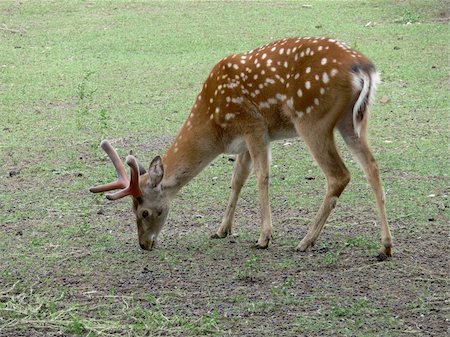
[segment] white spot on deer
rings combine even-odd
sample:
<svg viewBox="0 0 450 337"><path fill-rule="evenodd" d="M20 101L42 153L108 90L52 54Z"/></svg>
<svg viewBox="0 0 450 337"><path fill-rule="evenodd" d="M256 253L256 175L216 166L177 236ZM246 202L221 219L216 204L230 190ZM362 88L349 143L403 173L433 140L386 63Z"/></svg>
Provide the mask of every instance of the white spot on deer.
<svg viewBox="0 0 450 337"><path fill-rule="evenodd" d="M304 57L305 54L303 50L300 54L300 57Z"/></svg>
<svg viewBox="0 0 450 337"><path fill-rule="evenodd" d="M257 80L258 78L258 74L255 74L253 77L254 80Z"/></svg>
<svg viewBox="0 0 450 337"><path fill-rule="evenodd" d="M286 60L284 63L284 67L287 68L288 68L288 63Z"/></svg>
<svg viewBox="0 0 450 337"><path fill-rule="evenodd" d="M270 70L274 72L278 71L277 70L275 67L271 67Z"/></svg>
<svg viewBox="0 0 450 337"><path fill-rule="evenodd" d="M305 71L306 73L310 73L311 71L311 67L307 67Z"/></svg>
<svg viewBox="0 0 450 337"><path fill-rule="evenodd" d="M320 103L318 98L314 98L314 104L318 106L319 106Z"/></svg>
<svg viewBox="0 0 450 337"><path fill-rule="evenodd" d="M276 98L268 98L267 102L272 105L276 105L278 102Z"/></svg>
<svg viewBox="0 0 450 337"><path fill-rule="evenodd" d="M201 101L202 96L200 95L198 95L197 99L199 100L197 101Z"/></svg>
<svg viewBox="0 0 450 337"><path fill-rule="evenodd" d="M271 78L266 78L265 82L272 84L276 83L275 82L275 80Z"/></svg>
<svg viewBox="0 0 450 337"><path fill-rule="evenodd" d="M300 76L299 72L298 74L297 72L294 77L295 80L297 80Z"/></svg>
<svg viewBox="0 0 450 337"><path fill-rule="evenodd" d="M261 91L264 87L264 86L261 82L258 86L260 90L261 88Z"/></svg>
<svg viewBox="0 0 450 337"><path fill-rule="evenodd" d="M319 46L317 50L320 51L324 50L323 49L323 46Z"/></svg>
<svg viewBox="0 0 450 337"><path fill-rule="evenodd" d="M337 61L338 60L334 59L333 58L332 63L336 63Z"/></svg>
<svg viewBox="0 0 450 337"><path fill-rule="evenodd" d="M308 47L306 51L306 55L310 55L311 49Z"/></svg>
<svg viewBox="0 0 450 337"><path fill-rule="evenodd" d="M225 99L227 103L228 101L228 104L231 100L231 97L229 96L228 95Z"/></svg>
<svg viewBox="0 0 450 337"><path fill-rule="evenodd" d="M264 52L261 58L261 59L265 59L267 56L266 52L265 54Z"/></svg>
<svg viewBox="0 0 450 337"><path fill-rule="evenodd" d="M268 59L266 63L266 64L269 68L271 66L273 61L271 60L273 59Z"/></svg>
<svg viewBox="0 0 450 337"><path fill-rule="evenodd" d="M211 120L215 117L214 116L212 113L210 116L210 120Z"/></svg>
<svg viewBox="0 0 450 337"><path fill-rule="evenodd" d="M321 63L321 65L325 65L327 62L327 58L322 58Z"/></svg>
<svg viewBox="0 0 450 337"><path fill-rule="evenodd" d="M310 53L311 56L314 55L314 51L312 49Z"/></svg>
<svg viewBox="0 0 450 337"><path fill-rule="evenodd" d="M290 99L288 99L286 103L289 108L292 109L293 109L293 105L294 105L292 96Z"/></svg>
<svg viewBox="0 0 450 337"><path fill-rule="evenodd" d="M281 55L284 54L284 48L281 48L279 51L280 56Z"/></svg>
<svg viewBox="0 0 450 337"><path fill-rule="evenodd" d="M236 97L231 99L232 103L241 104L243 101L243 97Z"/></svg>
<svg viewBox="0 0 450 337"><path fill-rule="evenodd" d="M302 97L303 95L303 93L301 89L298 89L297 94L298 97Z"/></svg>
<svg viewBox="0 0 450 337"><path fill-rule="evenodd" d="M239 68L238 64L233 64L233 68L237 70Z"/></svg>
<svg viewBox="0 0 450 337"><path fill-rule="evenodd" d="M310 81L306 81L305 84L305 88L309 90L311 88L311 84Z"/></svg>
<svg viewBox="0 0 450 337"><path fill-rule="evenodd" d="M302 111L296 111L296 114L298 118L302 118L304 116L304 112Z"/></svg>
<svg viewBox="0 0 450 337"><path fill-rule="evenodd" d="M276 96L277 100L282 101L286 100L287 96L279 93L277 93Z"/></svg>
<svg viewBox="0 0 450 337"><path fill-rule="evenodd" d="M338 71L336 68L333 68L330 73L331 78L332 77L335 77L337 75Z"/></svg>
<svg viewBox="0 0 450 337"><path fill-rule="evenodd" d="M228 62L230 63L227 63L228 68L231 68L232 67L232 63Z"/></svg>
<svg viewBox="0 0 450 337"><path fill-rule="evenodd" d="M235 118L235 114L233 113L227 113L225 116L225 120L228 121L234 118Z"/></svg>
<svg viewBox="0 0 450 337"><path fill-rule="evenodd" d="M325 92L325 89L324 88L320 88L320 93L322 96Z"/></svg>
<svg viewBox="0 0 450 337"><path fill-rule="evenodd" d="M262 70L261 71L261 75L265 75L265 73L266 73L264 69Z"/></svg>
<svg viewBox="0 0 450 337"><path fill-rule="evenodd" d="M260 92L259 88L258 90L257 88L254 93L256 94L254 95L258 95Z"/></svg>
<svg viewBox="0 0 450 337"><path fill-rule="evenodd" d="M298 61L298 54L295 54L294 59L294 61Z"/></svg>
<svg viewBox="0 0 450 337"><path fill-rule="evenodd" d="M329 77L327 73L325 71L322 76L322 80L325 84L329 82Z"/></svg>
<svg viewBox="0 0 450 337"><path fill-rule="evenodd" d="M318 81L320 78L318 74L316 74L315 77L316 80Z"/></svg>
<svg viewBox="0 0 450 337"><path fill-rule="evenodd" d="M212 104L213 102L213 98L210 98L209 102Z"/></svg>
<svg viewBox="0 0 450 337"><path fill-rule="evenodd" d="M290 55L291 51L291 50L289 47L286 51L286 55Z"/></svg>
<svg viewBox="0 0 450 337"><path fill-rule="evenodd" d="M306 112L307 114L311 113L312 109L311 105L310 107L307 107Z"/></svg>
<svg viewBox="0 0 450 337"><path fill-rule="evenodd" d="M220 113L220 108L218 107L215 108L215 113L218 114Z"/></svg>
<svg viewBox="0 0 450 337"><path fill-rule="evenodd" d="M245 64L246 62L246 60L245 59L241 59L240 62L241 64Z"/></svg>
<svg viewBox="0 0 450 337"><path fill-rule="evenodd" d="M267 102L261 102L259 105L259 109L270 108L270 104Z"/></svg>

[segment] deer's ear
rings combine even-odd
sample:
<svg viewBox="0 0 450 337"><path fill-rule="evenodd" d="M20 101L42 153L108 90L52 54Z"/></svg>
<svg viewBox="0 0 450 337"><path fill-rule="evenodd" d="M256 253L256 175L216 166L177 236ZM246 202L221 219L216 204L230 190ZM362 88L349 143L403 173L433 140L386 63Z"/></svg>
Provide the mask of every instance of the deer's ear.
<svg viewBox="0 0 450 337"><path fill-rule="evenodd" d="M150 164L148 172L149 174L149 185L153 188L157 187L161 182L163 178L164 174L164 169L162 161L162 157L158 156L154 158Z"/></svg>

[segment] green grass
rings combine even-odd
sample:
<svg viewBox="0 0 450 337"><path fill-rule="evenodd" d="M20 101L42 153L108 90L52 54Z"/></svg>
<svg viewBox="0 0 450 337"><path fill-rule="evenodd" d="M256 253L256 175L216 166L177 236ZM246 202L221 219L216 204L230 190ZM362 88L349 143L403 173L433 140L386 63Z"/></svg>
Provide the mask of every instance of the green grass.
<svg viewBox="0 0 450 337"><path fill-rule="evenodd" d="M0 316L0 335L140 336L144 335L293 336L305 335L350 336L440 335L446 331L448 273L447 242L448 235L449 51L448 9L445 2L428 0L394 1L331 1L288 2L24 1L0 1ZM112 203L87 191L90 186L114 179L115 173L98 145L104 137L114 142L122 158L131 150L144 162L165 151L185 119L202 84L217 61L229 54L245 51L285 36L325 36L342 39L373 59L382 76L370 124L370 140L382 172L387 198L387 209L395 241L394 258L381 264L374 261L379 241L379 225L372 193L361 171L340 139L338 145L353 177L313 251L301 255L293 250L313 217L325 192L325 180L300 139L272 144L271 199L274 223L274 244L267 252L251 249L259 234L259 214L255 177L250 177L238 206L235 233L233 239L209 240L220 222L226 204L233 164L227 157L220 157L178 194L158 248L150 253L139 251L129 200ZM388 103L379 103L382 96L389 97Z"/></svg>

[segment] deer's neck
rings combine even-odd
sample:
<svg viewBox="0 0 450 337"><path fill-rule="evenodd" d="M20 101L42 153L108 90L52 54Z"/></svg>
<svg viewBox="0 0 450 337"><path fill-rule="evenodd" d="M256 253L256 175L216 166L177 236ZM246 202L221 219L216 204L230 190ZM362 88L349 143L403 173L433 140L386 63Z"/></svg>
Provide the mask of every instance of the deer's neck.
<svg viewBox="0 0 450 337"><path fill-rule="evenodd" d="M197 175L213 160L222 152L217 140L212 124L207 120L203 121L200 116L196 118L192 112L190 116L180 131L177 137L167 152L163 159L164 173L163 185L169 195L173 196L184 186Z"/></svg>

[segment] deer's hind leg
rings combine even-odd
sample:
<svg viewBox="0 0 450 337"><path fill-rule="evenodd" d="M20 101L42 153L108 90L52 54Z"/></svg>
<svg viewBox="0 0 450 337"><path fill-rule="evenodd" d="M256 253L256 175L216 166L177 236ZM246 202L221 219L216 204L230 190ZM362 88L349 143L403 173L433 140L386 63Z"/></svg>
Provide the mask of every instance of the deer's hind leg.
<svg viewBox="0 0 450 337"><path fill-rule="evenodd" d="M339 155L335 145L334 137L332 129L325 132L320 132L321 136L317 137L317 132L311 128L309 129L300 125L296 125L297 130L302 136L316 161L319 165L326 177L327 183L327 190L323 201L315 217L311 223L308 232L298 245L296 249L300 251L305 251L314 245L325 223L331 212L335 207L338 199L350 180L350 174Z"/></svg>
<svg viewBox="0 0 450 337"><path fill-rule="evenodd" d="M392 252L392 238L386 214L385 201L385 196L380 176L378 164L374 158L367 140L367 119L362 129L361 135L359 138L354 132L352 121L350 118L345 118L339 123L338 128L344 140L362 167L371 186L376 199L377 206L381 222L381 237L382 245L379 257L380 260L384 260L387 256L391 256Z"/></svg>
<svg viewBox="0 0 450 337"><path fill-rule="evenodd" d="M232 179L231 189L232 188L226 211L221 224L216 233L211 238L223 238L230 234L231 234L232 228L234 224L234 219L236 206L241 190L247 179L249 175L251 168L252 161L249 153L250 152L246 151L238 155L237 154L235 167Z"/></svg>

